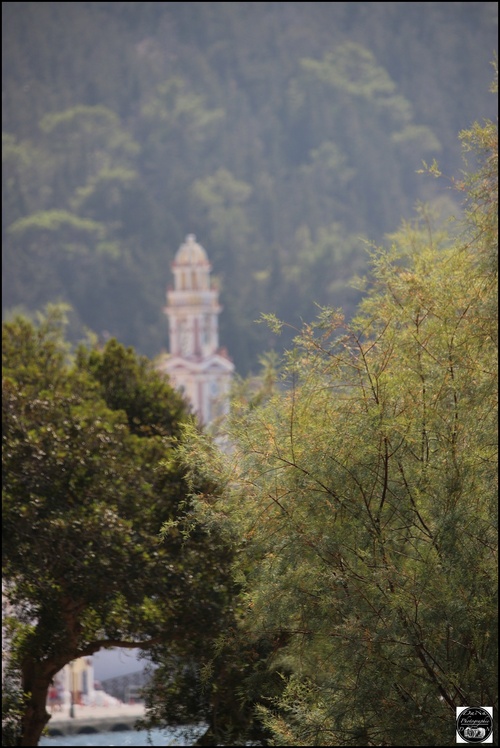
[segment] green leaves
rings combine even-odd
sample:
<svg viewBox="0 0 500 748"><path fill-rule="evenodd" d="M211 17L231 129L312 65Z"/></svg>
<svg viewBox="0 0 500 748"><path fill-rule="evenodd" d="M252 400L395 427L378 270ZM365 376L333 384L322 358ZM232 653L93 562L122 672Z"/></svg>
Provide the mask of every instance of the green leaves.
<svg viewBox="0 0 500 748"><path fill-rule="evenodd" d="M376 65L373 55L365 48L353 42L346 42L336 48L334 52L326 54L324 59L320 62L310 59L302 59L302 67L315 77L330 86L339 88L353 94L367 98L378 96L390 96L395 92L396 86L384 70Z"/></svg>
<svg viewBox="0 0 500 748"><path fill-rule="evenodd" d="M180 425L187 420L185 403L177 392L157 374L149 360L144 357L138 357L130 346L127 350L113 338L107 344L102 353L95 350L87 354L83 348L79 350L78 363L79 370L89 372L102 389L102 395L110 409L126 411L130 431L140 436L148 436L159 435L174 438L179 436Z"/></svg>
<svg viewBox="0 0 500 748"><path fill-rule="evenodd" d="M27 217L16 221L9 227L9 231L14 234L21 235L31 231L36 232L40 231L55 232L74 232L77 236L79 233L102 234L103 229L97 222L87 219L82 219L77 217L66 211L50 211L38 212Z"/></svg>
<svg viewBox="0 0 500 748"><path fill-rule="evenodd" d="M21 673L23 690L31 695L23 726L34 733L42 728L46 690L51 676L72 659L107 646L132 645L146 648L161 643L190 658L219 627L229 596L227 562L228 550L194 518L184 468L175 449L182 438L182 426L190 421L185 403L148 361L111 339L102 350L80 347L74 358L67 358L62 311L55 309L36 326L21 317L4 324L3 459L3 563L6 595L12 607L12 621L21 613L30 626L11 642L11 665ZM216 491L216 484L192 472L197 490ZM170 521L180 531L159 536L163 524ZM29 715L38 710L38 721Z"/></svg>
<svg viewBox="0 0 500 748"><path fill-rule="evenodd" d="M219 473L226 476L224 497L206 510L239 544L234 573L242 586L243 628L253 635L285 635L270 665L292 671L285 689L260 716L277 741L292 745L447 743L456 705L494 698L496 682L488 662L493 656L496 578L494 522L496 515L496 385L491 375L496 357L495 343L486 333L484 309L493 310L497 301L492 276L478 260L492 248L490 232L476 234L475 240L464 244L452 234L437 230L422 208L418 219L391 236L392 246L372 252L372 283L353 322L347 325L338 311L322 307L316 323L304 326L282 368L282 388L259 400L237 400L229 430L232 449ZM471 195L475 227L487 220L480 207L497 201L493 186L485 203L485 182L473 177L470 185L481 184L480 197ZM271 314L265 319L279 333L282 324Z"/></svg>

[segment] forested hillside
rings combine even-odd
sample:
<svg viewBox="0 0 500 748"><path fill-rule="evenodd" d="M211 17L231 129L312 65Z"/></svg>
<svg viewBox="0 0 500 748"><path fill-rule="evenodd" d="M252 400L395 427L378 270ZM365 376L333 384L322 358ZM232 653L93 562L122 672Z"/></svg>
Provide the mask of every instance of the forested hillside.
<svg viewBox="0 0 500 748"><path fill-rule="evenodd" d="M417 201L431 202L444 216L460 210L445 182L416 172L436 157L444 174L457 175L463 166L457 134L476 120L496 117L496 101L489 91L497 40L497 3L487 2L388 3L4 2L3 10L3 314L19 307L31 313L51 301L68 301L74 309L73 334L77 338L85 327L105 336L109 334L152 358L167 347L167 324L162 312L173 256L187 233L194 233L207 250L222 291L221 341L229 350L241 375L253 370L260 354L277 344L265 326L254 323L261 313L273 313L293 324L314 318L317 303L343 307L349 317L360 298L350 279L366 272L366 242L378 242L413 213Z"/></svg>

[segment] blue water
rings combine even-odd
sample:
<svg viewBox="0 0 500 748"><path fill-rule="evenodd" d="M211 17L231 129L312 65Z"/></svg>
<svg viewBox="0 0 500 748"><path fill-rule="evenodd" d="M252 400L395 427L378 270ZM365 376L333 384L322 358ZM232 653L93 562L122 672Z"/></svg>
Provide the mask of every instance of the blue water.
<svg viewBox="0 0 500 748"><path fill-rule="evenodd" d="M83 734L68 736L47 737L40 740L39 746L53 747L60 746L192 746L197 738L207 728L173 728L137 731L133 730L101 733ZM186 734L187 730L190 734L187 738Z"/></svg>

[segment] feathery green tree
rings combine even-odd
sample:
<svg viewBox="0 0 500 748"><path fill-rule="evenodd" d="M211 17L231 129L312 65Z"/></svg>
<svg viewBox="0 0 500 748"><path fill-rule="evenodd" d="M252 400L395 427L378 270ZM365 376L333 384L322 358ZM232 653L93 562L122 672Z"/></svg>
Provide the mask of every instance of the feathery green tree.
<svg viewBox="0 0 500 748"><path fill-rule="evenodd" d="M204 469L225 475L226 492L211 511L213 519L239 544L236 573L243 587L244 629L282 642L268 663L291 673L281 696L257 709L277 745L453 745L455 741L455 707L465 705L496 706L497 608L497 208L497 127L489 122L461 134L477 160L475 170L458 185L466 195L465 221L455 222L455 231L435 231L424 208L391 237L390 247L372 252L372 282L353 322L346 324L340 311L323 308L315 323L304 327L284 361L282 389L251 405L234 407L229 433L234 450L223 460ZM282 324L269 318L277 330Z"/></svg>

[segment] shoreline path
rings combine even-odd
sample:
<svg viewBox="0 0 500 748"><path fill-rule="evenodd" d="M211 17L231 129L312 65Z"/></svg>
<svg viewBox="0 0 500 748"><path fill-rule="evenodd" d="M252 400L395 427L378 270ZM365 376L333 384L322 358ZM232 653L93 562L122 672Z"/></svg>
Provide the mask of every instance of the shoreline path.
<svg viewBox="0 0 500 748"><path fill-rule="evenodd" d="M49 726L55 725L58 722L65 722L69 720L73 720L104 719L114 717L136 717L139 719L145 715L145 708L144 704L130 704L120 703L116 705L98 706L74 705L74 717L70 718L69 707L65 706L61 711L55 711L51 716Z"/></svg>

